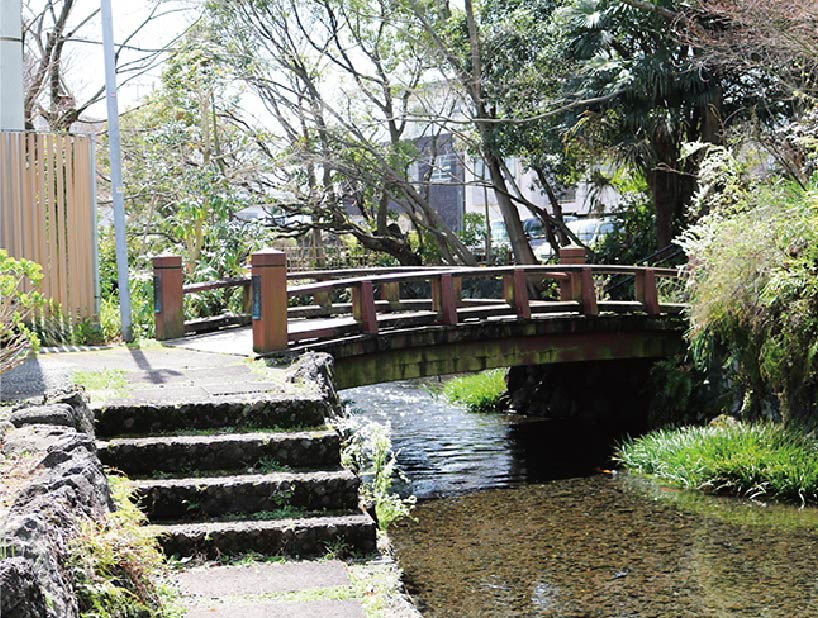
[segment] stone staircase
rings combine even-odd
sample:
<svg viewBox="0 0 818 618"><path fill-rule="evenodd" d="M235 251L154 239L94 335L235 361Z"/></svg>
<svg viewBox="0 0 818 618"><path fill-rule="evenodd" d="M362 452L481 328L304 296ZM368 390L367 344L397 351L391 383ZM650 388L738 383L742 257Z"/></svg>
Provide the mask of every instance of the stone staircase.
<svg viewBox="0 0 818 618"><path fill-rule="evenodd" d="M359 478L340 467L340 445L338 435L324 425L328 405L318 397L271 396L259 393L253 399L225 397L185 404L160 402L110 404L97 411L96 432L99 456L103 464L119 470L134 480L136 491L150 520L162 528L162 543L168 555L215 557L253 552L260 554L311 557L326 555L329 549L366 554L375 552L375 523L358 506Z"/></svg>

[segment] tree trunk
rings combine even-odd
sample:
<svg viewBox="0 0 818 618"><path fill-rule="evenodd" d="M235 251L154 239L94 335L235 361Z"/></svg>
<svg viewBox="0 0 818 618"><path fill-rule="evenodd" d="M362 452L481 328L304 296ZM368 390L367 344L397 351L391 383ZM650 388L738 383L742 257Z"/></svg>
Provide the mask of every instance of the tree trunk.
<svg viewBox="0 0 818 618"><path fill-rule="evenodd" d="M488 166L492 182L495 188L495 195L504 220L516 263L522 265L533 265L538 263L524 232L517 208L511 201L506 183L497 157L486 144L484 139L483 157Z"/></svg>
<svg viewBox="0 0 818 618"><path fill-rule="evenodd" d="M654 140L654 150L657 156L657 164L646 172L646 179L654 202L655 212L656 249L662 249L668 246L679 232L679 225L682 220L686 208L695 189L695 177L680 168L679 149L670 136L662 135Z"/></svg>

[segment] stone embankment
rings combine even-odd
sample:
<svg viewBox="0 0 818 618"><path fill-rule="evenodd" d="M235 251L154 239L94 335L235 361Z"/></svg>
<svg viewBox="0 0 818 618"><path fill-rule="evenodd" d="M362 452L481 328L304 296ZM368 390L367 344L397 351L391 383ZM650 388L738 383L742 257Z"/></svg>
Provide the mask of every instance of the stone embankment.
<svg viewBox="0 0 818 618"><path fill-rule="evenodd" d="M340 446L337 434L326 427L326 422L336 411L337 400L326 355L308 354L301 358L289 374L290 381L301 384L281 393L234 394L205 401L170 400L145 402L126 400L97 410L97 432L99 452L103 463L135 479L137 491L149 519L162 528L162 544L169 555L211 558L248 552L303 557L324 556L330 548L342 547L351 552L367 554L375 551L375 522L358 507L359 478L340 467Z"/></svg>
<svg viewBox="0 0 818 618"><path fill-rule="evenodd" d="M0 615L4 618L75 618L79 613L68 561L68 543L77 533L81 521L85 519L100 520L112 507L103 469L97 456L93 432L93 416L78 393L68 393L50 398L44 405L28 405L15 409L3 420L0 465L2 492L0 500Z"/></svg>

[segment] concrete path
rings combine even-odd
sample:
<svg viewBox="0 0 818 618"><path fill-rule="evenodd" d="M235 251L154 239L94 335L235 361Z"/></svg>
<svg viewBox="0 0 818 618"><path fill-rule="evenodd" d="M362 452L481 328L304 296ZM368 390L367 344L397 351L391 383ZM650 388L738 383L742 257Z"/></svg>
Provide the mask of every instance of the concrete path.
<svg viewBox="0 0 818 618"><path fill-rule="evenodd" d="M339 561L320 562L290 562L278 564L259 563L237 566L196 567L176 576L175 581L182 594L182 602L187 611L187 618L277 618L365 618L365 613L359 597L347 573L346 564Z"/></svg>
<svg viewBox="0 0 818 618"><path fill-rule="evenodd" d="M122 346L100 350L41 354L10 371L0 375L0 400L23 399L42 396L45 391L71 386L76 372L93 372L101 374L116 372L124 375L124 388L120 379L115 393L101 394L118 398L126 391L129 397L142 400L172 399L193 401L223 395L266 392L283 392L284 369L268 368L261 364L253 365L246 356L235 354L236 346L224 339L219 346L223 352L206 352L175 346L164 346L152 343L144 348L133 348Z"/></svg>

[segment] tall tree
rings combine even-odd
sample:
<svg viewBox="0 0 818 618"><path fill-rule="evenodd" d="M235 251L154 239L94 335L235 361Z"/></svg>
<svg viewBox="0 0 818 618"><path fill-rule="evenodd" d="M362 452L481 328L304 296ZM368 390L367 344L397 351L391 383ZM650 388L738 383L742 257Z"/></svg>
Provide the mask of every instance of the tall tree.
<svg viewBox="0 0 818 618"><path fill-rule="evenodd" d="M504 172L503 154L498 143L497 122L502 110L498 109L497 100L492 98L486 77L492 71L485 66L486 54L485 50L487 33L480 20L480 16L472 0L465 0L464 10L451 10L448 4L435 4L421 0L409 0L413 16L423 29L427 44L438 61L438 65L450 81L459 87L467 104L465 110L476 133L479 154L486 166L509 237L516 263L534 265L537 261L525 235L517 207L513 199L513 189L509 185L510 175Z"/></svg>
<svg viewBox="0 0 818 618"><path fill-rule="evenodd" d="M589 153L603 154L631 162L644 172L655 207L657 248L665 247L678 232L694 189L697 164L695 157L682 158L684 142L721 142L726 128L754 114L763 119L779 118L787 113L786 105L760 105L777 87L775 79L765 72L746 74L730 70L715 70L698 62L702 51L686 41L683 32L689 25L680 12L682 4L676 0L570 0L558 13L554 23L555 50L559 62L564 65L562 96L567 99L594 101L590 104L576 106L563 116L565 134L581 142Z"/></svg>
<svg viewBox="0 0 818 618"><path fill-rule="evenodd" d="M269 238L263 227L243 222L236 217L237 212L247 206L257 178L266 172L263 159L245 129L232 121L230 111L239 104L239 95L218 62L219 50L209 26L200 22L179 41L164 67L160 87L142 101L141 105L123 115L123 148L129 221L129 244L137 270L147 270L150 256L169 249L182 256L190 277L211 279L237 275L245 265L250 252Z"/></svg>
<svg viewBox="0 0 818 618"><path fill-rule="evenodd" d="M270 139L260 145L275 163L276 173L267 179L277 205L292 213L309 214L311 228L351 234L366 248L391 254L404 264L418 264L421 250L389 220L398 213L406 214L421 239L430 238L439 248L444 262L474 263L473 256L430 204L426 178L410 177L409 170L423 166L431 173L439 132L408 134L407 118L433 73L427 59L410 45L405 29L395 20L396 4L393 0L306 0L259 0L251 3L211 2L210 7L235 50L233 66L236 76L250 84L275 125Z"/></svg>

